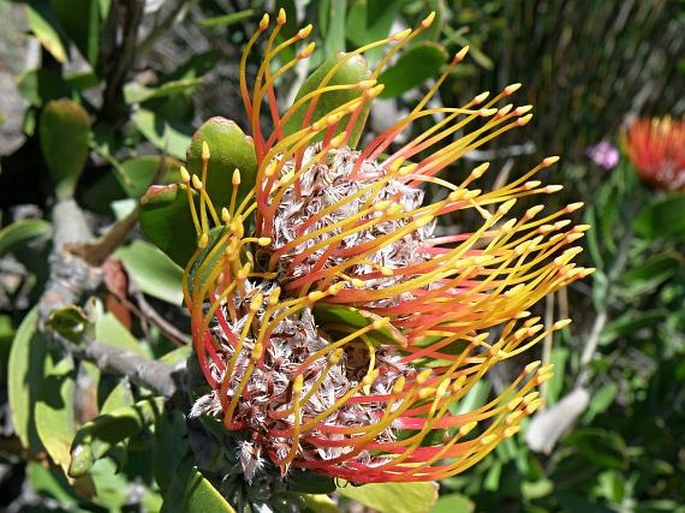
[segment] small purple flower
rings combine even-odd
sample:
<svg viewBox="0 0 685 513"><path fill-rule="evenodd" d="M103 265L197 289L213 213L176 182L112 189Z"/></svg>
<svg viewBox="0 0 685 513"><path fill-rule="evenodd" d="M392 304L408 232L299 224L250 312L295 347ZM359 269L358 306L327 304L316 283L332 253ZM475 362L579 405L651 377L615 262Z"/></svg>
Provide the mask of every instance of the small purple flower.
<svg viewBox="0 0 685 513"><path fill-rule="evenodd" d="M603 140L594 146L589 147L586 151L586 155L596 164L603 167L607 170L611 170L618 164L619 156L619 152L617 148L607 141Z"/></svg>

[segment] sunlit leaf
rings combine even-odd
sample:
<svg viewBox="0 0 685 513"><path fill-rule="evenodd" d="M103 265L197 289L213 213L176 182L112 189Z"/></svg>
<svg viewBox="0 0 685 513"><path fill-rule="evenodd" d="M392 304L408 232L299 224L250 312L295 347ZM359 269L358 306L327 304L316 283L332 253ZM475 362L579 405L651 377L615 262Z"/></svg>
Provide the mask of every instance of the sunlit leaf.
<svg viewBox="0 0 685 513"><path fill-rule="evenodd" d="M40 141L43 157L52 176L58 198L64 199L69 198L73 195L76 184L85 166L89 150L89 137L90 121L89 116L83 107L72 101L64 99L51 101L46 106L41 115L40 122Z"/></svg>

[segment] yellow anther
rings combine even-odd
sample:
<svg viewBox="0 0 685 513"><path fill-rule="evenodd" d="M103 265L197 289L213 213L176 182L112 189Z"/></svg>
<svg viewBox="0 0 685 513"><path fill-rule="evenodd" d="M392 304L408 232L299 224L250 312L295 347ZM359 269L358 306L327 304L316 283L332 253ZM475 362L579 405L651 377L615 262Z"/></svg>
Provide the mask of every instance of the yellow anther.
<svg viewBox="0 0 685 513"><path fill-rule="evenodd" d="M562 190L563 189L563 185L557 184L553 185L548 185L541 190L545 193L549 194L558 192Z"/></svg>
<svg viewBox="0 0 685 513"><path fill-rule="evenodd" d="M363 378L361 382L362 386L367 387L373 384L373 383L377 378L379 374L379 373L378 369L375 369L369 373Z"/></svg>
<svg viewBox="0 0 685 513"><path fill-rule="evenodd" d="M275 287L270 293L268 298L268 302L269 306L274 306L278 303L280 296L281 291L280 287Z"/></svg>
<svg viewBox="0 0 685 513"><path fill-rule="evenodd" d="M540 398L534 401L533 401L526 406L526 413L529 415L536 411L543 403L544 401Z"/></svg>
<svg viewBox="0 0 685 513"><path fill-rule="evenodd" d="M221 218L223 222L227 225L229 224L231 220L231 216L227 208L223 207L221 211Z"/></svg>
<svg viewBox="0 0 685 513"><path fill-rule="evenodd" d="M308 293L307 297L310 302L314 303L325 297L325 293L321 291L313 291L309 293Z"/></svg>
<svg viewBox="0 0 685 513"><path fill-rule="evenodd" d="M449 390L450 382L448 379L444 379L446 380L441 381L437 388L436 395L439 397L445 397L449 394Z"/></svg>
<svg viewBox="0 0 685 513"><path fill-rule="evenodd" d="M531 111L533 107L532 105L524 105L516 108L514 112L517 115L522 115L527 113Z"/></svg>
<svg viewBox="0 0 685 513"><path fill-rule="evenodd" d="M257 293L251 301L249 306L250 310L254 313L258 311L261 307L263 303L263 294L261 293Z"/></svg>
<svg viewBox="0 0 685 513"><path fill-rule="evenodd" d="M566 206L564 210L565 212L569 213L577 210L583 207L585 203L581 202L575 202L577 203L572 203Z"/></svg>
<svg viewBox="0 0 685 513"><path fill-rule="evenodd" d="M480 444L484 446L490 445L500 440L500 436L496 434L491 434L489 435L483 436L480 440Z"/></svg>
<svg viewBox="0 0 685 513"><path fill-rule="evenodd" d="M299 59L304 59L310 57L314 51L316 47L316 43L314 42L309 42L305 47L300 53L298 56Z"/></svg>
<svg viewBox="0 0 685 513"><path fill-rule="evenodd" d="M488 117L492 116L496 114L500 111L500 109L494 108L482 108L477 112L479 116L484 117Z"/></svg>
<svg viewBox="0 0 685 513"><path fill-rule="evenodd" d="M436 14L433 10L421 23L421 28L426 28L430 26L433 22L435 18Z"/></svg>
<svg viewBox="0 0 685 513"><path fill-rule="evenodd" d="M270 245L271 243L271 238L269 237L259 237L257 240L258 245L262 247L265 247Z"/></svg>
<svg viewBox="0 0 685 513"><path fill-rule="evenodd" d="M461 375L452 383L450 387L452 392L455 393L461 390L466 380L466 376L465 375Z"/></svg>
<svg viewBox="0 0 685 513"><path fill-rule="evenodd" d="M470 49L470 45L468 45L459 50L455 56L455 60L458 62L464 59L465 57L468 53Z"/></svg>
<svg viewBox="0 0 685 513"><path fill-rule="evenodd" d="M422 400L425 399L432 397L436 394L436 388L432 387L427 387L419 390L418 394L418 398Z"/></svg>
<svg viewBox="0 0 685 513"><path fill-rule="evenodd" d="M477 425L477 421L472 421L460 426L460 427L458 431L459 436L463 437L464 436L471 432Z"/></svg>
<svg viewBox="0 0 685 513"><path fill-rule="evenodd" d="M393 276L394 272L392 269L384 266L382 266L381 268L380 266L380 271L383 276L388 277Z"/></svg>
<svg viewBox="0 0 685 513"><path fill-rule="evenodd" d="M430 369L426 369L422 371L417 375L415 380L418 385L422 385L426 383L431 375L433 371Z"/></svg>
<svg viewBox="0 0 685 513"><path fill-rule="evenodd" d="M553 329L558 330L563 328L567 326L572 322L571 319L563 319L558 321L553 324Z"/></svg>
<svg viewBox="0 0 685 513"><path fill-rule="evenodd" d="M521 430L521 426L519 425L515 425L517 426L512 426L507 428L503 431L504 437L508 438L514 435L520 431Z"/></svg>
<svg viewBox="0 0 685 513"><path fill-rule="evenodd" d="M286 14L285 10L282 8L280 8L278 13L277 20L277 24L279 25L283 25L287 22Z"/></svg>
<svg viewBox="0 0 685 513"><path fill-rule="evenodd" d="M510 103L499 109L497 113L498 117L502 117L509 113L512 109L514 105Z"/></svg>
<svg viewBox="0 0 685 513"><path fill-rule="evenodd" d="M205 232L200 235L198 242L198 247L202 249L206 248L208 244L209 240L209 238L208 233Z"/></svg>
<svg viewBox="0 0 685 513"><path fill-rule="evenodd" d="M328 360L331 365L336 365L341 359L344 353L343 349L342 348L338 348L329 356Z"/></svg>
<svg viewBox="0 0 685 513"><path fill-rule="evenodd" d="M269 24L269 15L265 13L260 21L259 26L259 30L262 31L266 30Z"/></svg>
<svg viewBox="0 0 685 513"><path fill-rule="evenodd" d="M299 39L303 39L309 36L313 28L313 24L308 24L308 25L304 27L298 31L297 36Z"/></svg>
<svg viewBox="0 0 685 513"><path fill-rule="evenodd" d="M373 205L373 210L376 211L381 211L385 210L390 207L393 203L391 200L383 200L378 202Z"/></svg>
<svg viewBox="0 0 685 513"><path fill-rule="evenodd" d="M202 152L201 156L203 161L207 162L210 158L210 152L208 144L205 140L202 143Z"/></svg>
<svg viewBox="0 0 685 513"><path fill-rule="evenodd" d="M478 104L482 103L484 101L489 97L490 93L489 91L485 91L481 93L474 97L473 102L473 103Z"/></svg>
<svg viewBox="0 0 685 513"><path fill-rule="evenodd" d="M529 122L532 119L533 115L531 114L527 114L517 119L517 125L519 126L523 126Z"/></svg>
<svg viewBox="0 0 685 513"><path fill-rule="evenodd" d="M520 405L523 399L520 397L515 397L515 398L509 401L506 406L508 410L513 411Z"/></svg>
<svg viewBox="0 0 685 513"><path fill-rule="evenodd" d="M503 91L505 95L510 95L517 91L522 85L521 83L515 83L509 85L505 87Z"/></svg>
<svg viewBox="0 0 685 513"><path fill-rule="evenodd" d="M345 282L339 282L332 285L327 289L327 293L333 296L337 295L340 291L342 291L345 286Z"/></svg>
<svg viewBox="0 0 685 513"><path fill-rule="evenodd" d="M371 325L374 330L379 330L383 328L389 324L390 320L389 318L385 317L382 317L375 319Z"/></svg>
<svg viewBox="0 0 685 513"><path fill-rule="evenodd" d="M537 360L532 362L525 366L525 369L524 369L527 374L529 374L536 370L540 366L542 362L539 360Z"/></svg>
<svg viewBox="0 0 685 513"><path fill-rule="evenodd" d="M355 279L350 280L350 284L351 283L353 287L360 288L364 287L365 286L365 282L362 280L357 278L353 278Z"/></svg>
<svg viewBox="0 0 685 513"><path fill-rule="evenodd" d="M540 394L536 391L534 391L527 394L523 397L523 403L526 405L530 403L538 398Z"/></svg>
<svg viewBox="0 0 685 513"><path fill-rule="evenodd" d="M401 31L391 36L389 39L396 42L401 40L405 38L412 33L412 29L408 28L406 29Z"/></svg>
<svg viewBox="0 0 685 513"><path fill-rule="evenodd" d="M257 342L259 343L256 343L252 351L251 358L253 360L258 360L262 357L263 351L263 345L261 342Z"/></svg>
<svg viewBox="0 0 685 513"><path fill-rule="evenodd" d="M523 415L523 411L519 410L509 413L505 418L505 423L508 425L512 425L516 424Z"/></svg>
<svg viewBox="0 0 685 513"><path fill-rule="evenodd" d="M188 184L189 183L191 179L190 175L188 171L185 167L181 166L179 169L180 175L181 175L181 179L184 184Z"/></svg>
<svg viewBox="0 0 685 513"><path fill-rule="evenodd" d="M406 380L404 376L400 376L394 384L392 390L394 395L395 394L400 394L404 389L406 382Z"/></svg>
<svg viewBox="0 0 685 513"><path fill-rule="evenodd" d="M490 162L485 162L474 168L469 175L475 179L482 177L484 173L488 170L490 166ZM458 191L454 191L450 194L452 194Z"/></svg>
<svg viewBox="0 0 685 513"><path fill-rule="evenodd" d="M427 214L420 217L414 220L414 224L416 228L420 228L427 225L433 221L435 216L431 214Z"/></svg>
<svg viewBox="0 0 685 513"><path fill-rule="evenodd" d="M528 218L532 218L534 217L545 208L544 207L543 205L535 205L527 210L525 213L525 217Z"/></svg>
<svg viewBox="0 0 685 513"><path fill-rule="evenodd" d="M542 167L548 167L554 164L560 160L560 156L551 156L546 158L541 162Z"/></svg>
<svg viewBox="0 0 685 513"><path fill-rule="evenodd" d="M303 386L303 381L304 379L302 375L297 375L293 384L293 394L298 395L302 392Z"/></svg>
<svg viewBox="0 0 685 513"><path fill-rule="evenodd" d="M232 177L232 185L235 186L239 186L241 182L241 175L240 171L237 167L233 172Z"/></svg>
<svg viewBox="0 0 685 513"><path fill-rule="evenodd" d="M195 189L199 191L200 190L201 190L203 186L202 182L198 176L196 175L192 175L192 184Z"/></svg>

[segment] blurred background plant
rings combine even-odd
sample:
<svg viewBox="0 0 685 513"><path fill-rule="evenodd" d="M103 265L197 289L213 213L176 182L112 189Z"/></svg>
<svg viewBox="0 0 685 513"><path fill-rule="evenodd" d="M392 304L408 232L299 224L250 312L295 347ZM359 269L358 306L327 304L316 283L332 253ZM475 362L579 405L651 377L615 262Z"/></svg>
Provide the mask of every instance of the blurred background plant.
<svg viewBox="0 0 685 513"><path fill-rule="evenodd" d="M210 116L223 115L244 125L239 106L238 59L262 12L283 7L288 13L285 36L312 21L317 50L309 64L298 68L294 79L277 84L284 97L292 99L309 72L335 51L354 48L437 13L437 23L384 72L385 101L372 112L371 124L377 131L415 100L417 87L436 76L453 53L469 43L472 57L451 75L439 98L446 105L461 104L483 90L498 90L512 82L523 82L525 96L535 107L536 118L523 129L469 156L451 172L456 176L483 160L491 161L501 182L546 155L560 153L564 165L552 177L567 188L559 201L585 201L584 222L591 223L584 263L598 268L593 277L546 302L540 313L572 317L576 323L539 349L541 359L556 364L556 375L543 391L549 408L532 420L527 435L508 440L472 470L440 483L438 500L433 485L376 485L357 489L299 474L278 485L267 481L244 491L243 500L284 512L305 504L310 511L400 511L655 512L685 511L685 269L685 193L656 191L639 181L624 132L636 117L671 115L677 121L685 109L685 2L673 0L583 2L579 0L504 1L392 0L251 1L229 0L81 0L31 0L0 3L0 390L0 506L8 511L195 511L232 509L193 466L194 458L209 457L201 427L185 421L186 404L174 381L159 379L155 365L182 365L187 356L188 319L181 306L180 268L141 234L139 203L149 185L175 182L195 128ZM463 408L483 405L501 384L496 377L474 389ZM603 140L619 150L614 169L587 149ZM149 371L121 379L131 362L143 362ZM175 240L174 226L156 226L168 240ZM501 366L502 381L517 369ZM323 494L336 491L337 507ZM131 360L119 361L123 349Z"/></svg>

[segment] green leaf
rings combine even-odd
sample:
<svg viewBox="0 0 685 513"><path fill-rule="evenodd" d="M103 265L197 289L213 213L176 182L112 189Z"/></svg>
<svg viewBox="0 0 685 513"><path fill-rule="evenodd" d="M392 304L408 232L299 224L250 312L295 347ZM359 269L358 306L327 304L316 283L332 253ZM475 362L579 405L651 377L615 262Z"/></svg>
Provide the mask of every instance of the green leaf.
<svg viewBox="0 0 685 513"><path fill-rule="evenodd" d="M417 513L428 512L438 497L438 486L431 482L418 482L416 483L393 483L371 484L357 487L351 486L339 488L337 492L342 496L359 502L382 513Z"/></svg>
<svg viewBox="0 0 685 513"><path fill-rule="evenodd" d="M218 116L207 120L194 134L187 153L187 167L189 172L203 178L202 150L203 142L207 143L210 155L208 163L205 187L215 206L217 211L230 203L232 191L232 179L235 169L239 169L241 180L237 195L237 205L255 185L257 166L257 160L254 145L251 138L247 137L235 122Z"/></svg>
<svg viewBox="0 0 685 513"><path fill-rule="evenodd" d="M180 304L183 298L181 287L182 279L182 270L161 251L148 243L136 239L127 246L121 247L114 253L115 257L121 259L127 270L134 279L140 290L146 294L176 305Z"/></svg>
<svg viewBox="0 0 685 513"><path fill-rule="evenodd" d="M639 235L650 238L669 237L676 237L679 239L685 238L685 195L679 194L668 196L642 209L634 223L634 229Z"/></svg>
<svg viewBox="0 0 685 513"><path fill-rule="evenodd" d="M322 494L303 494L302 497L304 499L306 507L305 513L341 513L341 511L333 500L328 495Z"/></svg>
<svg viewBox="0 0 685 513"><path fill-rule="evenodd" d="M332 1L320 2L319 7L319 14L318 18L320 21L325 19L325 30L320 22L319 28L324 35L324 48L325 56L329 57L340 51L345 51L345 35L346 28L345 23L345 19L347 8L347 0L336 0Z"/></svg>
<svg viewBox="0 0 685 513"><path fill-rule="evenodd" d="M288 473L287 482L287 486L289 491L297 493L320 494L333 493L337 489L334 480L327 476L313 471L294 469Z"/></svg>
<svg viewBox="0 0 685 513"><path fill-rule="evenodd" d="M623 273L619 277L619 282L624 283L629 289L631 296L637 296L651 291L663 282L668 279L683 266L682 257L663 252L640 263L640 265Z"/></svg>
<svg viewBox="0 0 685 513"><path fill-rule="evenodd" d="M99 416L85 424L75 435L71 449L71 461L68 472L71 477L77 477L82 476L89 472L97 460L101 458L118 443L138 433L146 427L155 423L161 414L165 400L161 396L142 400L133 405L120 408Z"/></svg>
<svg viewBox="0 0 685 513"><path fill-rule="evenodd" d="M350 7L346 23L346 36L357 48L384 38L389 35L393 22L400 17L400 8L404 0L354 0ZM376 61L383 54L384 48L379 48L366 53L367 58L372 62Z"/></svg>
<svg viewBox="0 0 685 513"><path fill-rule="evenodd" d="M624 469L627 464L627 451L625 443L619 434L598 428L579 428L570 433L566 439L566 443L576 449L582 457L591 463L600 467L605 468Z"/></svg>
<svg viewBox="0 0 685 513"><path fill-rule="evenodd" d="M77 505L77 499L73 494L73 492L67 480L56 472L44 467L41 463L35 462L28 462L26 469L27 477L33 489L41 495L46 495L53 498L62 504L68 504L74 507Z"/></svg>
<svg viewBox="0 0 685 513"><path fill-rule="evenodd" d="M193 221L186 191L184 185L171 184L167 186L156 186L150 187L146 194L141 198L139 217L140 227L145 236L181 267L185 266L197 248L197 235Z"/></svg>
<svg viewBox="0 0 685 513"><path fill-rule="evenodd" d="M45 335L37 331L37 323L39 315L38 307L34 307L26 316L18 328L9 356L8 367L8 394L12 423L16 433L22 444L30 453L35 454L43 450L42 444L38 435L35 424L34 408L38 398L39 386L42 381L44 369L43 364L46 357L48 340Z"/></svg>
<svg viewBox="0 0 685 513"><path fill-rule="evenodd" d="M168 154L176 158L183 160L185 157L185 153L191 141L192 127L176 120L168 120L152 111L140 108L132 115L132 120L137 129L154 145L159 149Z"/></svg>
<svg viewBox="0 0 685 513"><path fill-rule="evenodd" d="M67 46L65 33L54 11L46 0L29 0L26 5L26 17L30 28L38 40L52 55L58 62L63 63L67 61Z"/></svg>
<svg viewBox="0 0 685 513"><path fill-rule="evenodd" d="M73 0L50 0L51 5L66 33L75 44L87 61L94 67L97 63L99 50L101 13L99 7L99 0L79 0L78 8L74 8Z"/></svg>
<svg viewBox="0 0 685 513"><path fill-rule="evenodd" d="M32 241L38 239L46 240L50 237L52 230L50 222L40 219L22 219L11 224L0 230L0 257L19 248Z"/></svg>
<svg viewBox="0 0 685 513"><path fill-rule="evenodd" d="M442 495L434 505L429 510L430 513L473 513L475 510L475 504L468 498L460 494L449 494L445 495Z"/></svg>
<svg viewBox="0 0 685 513"><path fill-rule="evenodd" d="M340 53L328 59L315 71L307 78L296 95L296 101L322 86L328 74L332 72L331 78L324 85L356 84L371 77L366 60L362 57L357 55L345 60L345 54ZM290 118L285 124L284 133L290 135L300 130L306 114L312 101L316 100L316 106L310 120L310 123L323 118L336 108L360 96L360 89L350 89L352 90L333 91L322 94L307 102L294 112ZM348 144L354 147L360 139L370 106L368 102L363 108L354 127ZM341 120L335 133L340 133L345 129L349 116L346 116Z"/></svg>
<svg viewBox="0 0 685 513"><path fill-rule="evenodd" d="M155 478L162 494L165 494L181 464L189 451L188 436L185 417L180 411L174 410L160 417L155 427L155 442L153 452Z"/></svg>
<svg viewBox="0 0 685 513"><path fill-rule="evenodd" d="M437 75L448 58L448 54L442 46L431 42L423 42L415 45L403 52L395 64L385 69L379 77L379 82L386 86L379 96L382 98L394 98L415 87L422 84L428 79Z"/></svg>
<svg viewBox="0 0 685 513"><path fill-rule="evenodd" d="M47 321L47 327L72 341L78 343L83 335L87 327L91 322L84 311L79 307L75 305L70 305L66 307L54 310L50 314Z"/></svg>
<svg viewBox="0 0 685 513"><path fill-rule="evenodd" d="M334 336L339 333L335 325L342 325L356 329L363 328L370 325L375 321L380 319L380 317L372 313L349 306L333 304L327 304L323 302L319 302L314 305L313 312L318 325L329 335ZM367 336L378 345L387 344L402 346L403 347L407 345L407 339L395 328L390 324L378 329L374 329L368 332ZM345 329L340 331L343 337L348 333Z"/></svg>
<svg viewBox="0 0 685 513"><path fill-rule="evenodd" d="M18 78L18 88L22 96L34 107L39 107L50 101L65 97L71 95L71 87L58 74L51 70L43 68L38 69L29 70L22 74Z"/></svg>
<svg viewBox="0 0 685 513"><path fill-rule="evenodd" d="M99 341L103 343L123 350L132 352L142 357L150 357L150 352L140 341L131 334L111 312L99 312L95 321L95 338Z"/></svg>
<svg viewBox="0 0 685 513"><path fill-rule="evenodd" d="M66 199L72 197L78 180L84 168L88 156L89 148L90 119L88 114L83 107L72 101L64 99L49 102L42 113L40 120L40 141L42 153L55 185L57 197L61 199Z"/></svg>
<svg viewBox="0 0 685 513"><path fill-rule="evenodd" d="M175 474L172 483L167 489L162 506L161 513L235 513L235 511L226 500L212 485L192 464L192 457L188 456L181 464Z"/></svg>
<svg viewBox="0 0 685 513"><path fill-rule="evenodd" d="M230 26L251 18L255 15L255 11L252 9L245 10L229 14L205 19L197 23L201 26L205 27L226 26Z"/></svg>
<svg viewBox="0 0 685 513"><path fill-rule="evenodd" d="M7 365L12 344L12 340L14 339L16 333L12 323L11 316L2 314L4 315L0 315L0 381L6 382L7 372Z"/></svg>
<svg viewBox="0 0 685 513"><path fill-rule="evenodd" d="M70 462L70 447L76 431L76 422L74 418L75 369L71 358L63 358L50 352L44 362L44 381L41 387L35 407L35 419L37 431L46 450L53 462L58 465L66 472Z"/></svg>
<svg viewBox="0 0 685 513"><path fill-rule="evenodd" d="M188 94L195 90L203 81L203 77L192 78L169 81L164 83L157 87L153 88L144 86L135 82L131 82L124 87L124 96L126 103L130 105L144 102L151 99L167 97L176 94Z"/></svg>
<svg viewBox="0 0 685 513"><path fill-rule="evenodd" d="M662 325L663 321L667 319L669 311L665 309L657 309L641 312L636 312L631 310L622 315L607 325L602 332L600 339L600 345L607 345L620 337L633 335L641 329L652 328Z"/></svg>

